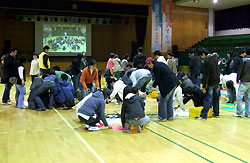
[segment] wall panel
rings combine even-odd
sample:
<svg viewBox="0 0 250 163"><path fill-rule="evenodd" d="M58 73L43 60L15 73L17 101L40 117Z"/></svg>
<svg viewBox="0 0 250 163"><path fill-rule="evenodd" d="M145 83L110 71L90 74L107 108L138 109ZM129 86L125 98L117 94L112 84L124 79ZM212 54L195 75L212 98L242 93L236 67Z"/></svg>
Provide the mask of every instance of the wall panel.
<svg viewBox="0 0 250 163"><path fill-rule="evenodd" d="M182 51L190 47L199 41L207 37L208 37L208 29L206 29L206 23L208 23L208 9L195 8L178 6L177 5L173 5L172 15L173 29L173 38L172 45L178 45L180 50Z"/></svg>

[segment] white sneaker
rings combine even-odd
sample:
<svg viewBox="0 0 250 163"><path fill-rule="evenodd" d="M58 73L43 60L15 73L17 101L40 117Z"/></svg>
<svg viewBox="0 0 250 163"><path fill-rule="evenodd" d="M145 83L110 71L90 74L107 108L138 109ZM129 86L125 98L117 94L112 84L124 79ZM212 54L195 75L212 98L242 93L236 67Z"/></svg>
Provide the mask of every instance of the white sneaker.
<svg viewBox="0 0 250 163"><path fill-rule="evenodd" d="M235 117L238 117L243 118L243 115L240 115L236 113L232 115Z"/></svg>
<svg viewBox="0 0 250 163"><path fill-rule="evenodd" d="M2 101L2 105L11 105L11 102L3 103Z"/></svg>
<svg viewBox="0 0 250 163"><path fill-rule="evenodd" d="M120 102L119 104L116 100L114 103L116 105L120 105Z"/></svg>
<svg viewBox="0 0 250 163"><path fill-rule="evenodd" d="M88 128L88 131L97 131L101 129L95 126L92 126Z"/></svg>
<svg viewBox="0 0 250 163"><path fill-rule="evenodd" d="M84 129L89 129L89 125L86 124L84 127Z"/></svg>

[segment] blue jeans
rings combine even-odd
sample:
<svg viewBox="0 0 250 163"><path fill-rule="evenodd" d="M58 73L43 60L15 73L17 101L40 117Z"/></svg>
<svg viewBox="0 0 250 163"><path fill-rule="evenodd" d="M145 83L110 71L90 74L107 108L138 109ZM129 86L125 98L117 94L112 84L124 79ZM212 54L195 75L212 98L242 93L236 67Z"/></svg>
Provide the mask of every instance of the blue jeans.
<svg viewBox="0 0 250 163"><path fill-rule="evenodd" d="M73 85L75 92L74 97L77 98L76 93L78 88L79 90L81 85L80 79L81 73L77 74L79 75L74 75L72 79L73 83Z"/></svg>
<svg viewBox="0 0 250 163"><path fill-rule="evenodd" d="M124 127L126 130L129 130L130 124L137 126L142 126L140 125L144 126L150 123L150 118L147 116L144 117L144 118L137 120L131 119L127 119L125 124Z"/></svg>
<svg viewBox="0 0 250 163"><path fill-rule="evenodd" d="M16 106L18 108L25 108L24 101L24 97L26 94L26 88L24 84L24 86L16 84L16 96L15 94Z"/></svg>
<svg viewBox="0 0 250 163"><path fill-rule="evenodd" d="M12 85L13 84L7 83L5 83L5 87L3 95L2 100L3 103L7 103L10 98L10 93Z"/></svg>
<svg viewBox="0 0 250 163"><path fill-rule="evenodd" d="M227 92L229 100L229 102L233 102L236 101L236 92L234 86L233 88L229 88L231 89L227 88Z"/></svg>
<svg viewBox="0 0 250 163"><path fill-rule="evenodd" d="M242 108L243 102L243 98L245 95L245 115L248 117L250 117L250 82L241 82L238 90L237 103L237 114L239 115L243 115L243 106Z"/></svg>
<svg viewBox="0 0 250 163"><path fill-rule="evenodd" d="M207 118L207 115L209 110L212 105L213 105L213 111L215 116L219 116L219 102L220 90L220 86L218 85L214 85L212 86L208 86L208 87L205 94L204 101L204 106L200 116L204 118Z"/></svg>
<svg viewBox="0 0 250 163"><path fill-rule="evenodd" d="M41 69L40 67L40 74L43 75L44 75L44 74L46 70L47 69Z"/></svg>
<svg viewBox="0 0 250 163"><path fill-rule="evenodd" d="M143 77L137 81L135 87L137 90L141 90L142 92L146 92L146 87L148 83L149 83L152 78L152 76L153 75L149 74Z"/></svg>
<svg viewBox="0 0 250 163"><path fill-rule="evenodd" d="M200 80L200 76L199 75L197 76L193 75L192 74L191 79L194 85L197 85L199 88L201 83Z"/></svg>
<svg viewBox="0 0 250 163"><path fill-rule="evenodd" d="M176 88L176 87L174 88L169 92L165 98L164 99L161 95L160 97L158 107L158 118L161 120L171 118L173 117L173 95Z"/></svg>
<svg viewBox="0 0 250 163"><path fill-rule="evenodd" d="M44 81L42 85L37 89L39 90L36 90L34 97L35 100L39 108L44 109L45 109L45 107L40 97L38 96L44 93L45 92L50 91L50 96L49 101L48 108L52 108L53 104L53 97L54 99L53 91L56 84L55 82L49 81Z"/></svg>

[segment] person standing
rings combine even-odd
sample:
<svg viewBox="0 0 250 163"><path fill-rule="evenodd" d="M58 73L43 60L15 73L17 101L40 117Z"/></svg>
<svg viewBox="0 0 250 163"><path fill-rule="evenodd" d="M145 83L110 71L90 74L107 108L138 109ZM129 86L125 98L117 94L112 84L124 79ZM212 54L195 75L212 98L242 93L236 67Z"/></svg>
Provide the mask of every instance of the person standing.
<svg viewBox="0 0 250 163"><path fill-rule="evenodd" d="M32 83L34 80L34 78L38 76L40 72L39 67L39 62L38 55L39 54L35 53L33 55L33 60L31 62L30 73L28 74L30 74L32 78Z"/></svg>
<svg viewBox="0 0 250 163"><path fill-rule="evenodd" d="M166 64L167 65L168 65L166 60L164 56L162 56L161 52L158 50L154 52L155 59L159 62L162 62Z"/></svg>
<svg viewBox="0 0 250 163"><path fill-rule="evenodd" d="M168 59L167 63L169 67L173 72L175 75L177 72L177 64L173 54L169 53L168 55Z"/></svg>
<svg viewBox="0 0 250 163"><path fill-rule="evenodd" d="M10 54L6 57L5 56L4 63L4 70L6 74L6 76L5 77L1 79L1 83L4 83L5 85L5 87L2 99L2 104L5 105L9 105L11 104L10 99L10 92L12 85L9 81L9 78L12 77L13 77L15 61L15 58L17 54L17 50L18 49L14 48L10 50Z"/></svg>
<svg viewBox="0 0 250 163"><path fill-rule="evenodd" d="M94 91L96 87L97 90L99 86L98 77L98 69L96 67L96 60L92 59L93 60L89 60L88 65L82 72L82 74L80 78L80 81L84 89L84 97L81 98L83 98L89 93L91 92L95 92ZM93 82L95 82L95 88L94 86Z"/></svg>
<svg viewBox="0 0 250 163"><path fill-rule="evenodd" d="M206 52L202 53L206 55L204 62L204 72L202 81L202 85L203 87L202 92L205 93L204 102L204 106L199 117L195 117L195 119L200 120L206 120L208 112L211 106L213 106L214 117L219 117L219 102L220 88L219 84L220 80L220 70L218 64L218 62L217 53L209 54Z"/></svg>
<svg viewBox="0 0 250 163"><path fill-rule="evenodd" d="M122 69L121 60L120 60L118 55L116 53L114 58L114 60L113 58L114 64L113 71L114 75L117 79L118 81L122 76Z"/></svg>
<svg viewBox="0 0 250 163"><path fill-rule="evenodd" d="M121 63L122 67L123 75L124 75L127 69L128 63L129 65L128 59L129 61L129 55L127 54L125 54L123 58Z"/></svg>
<svg viewBox="0 0 250 163"><path fill-rule="evenodd" d="M48 46L44 46L43 51L39 56L39 62L40 74L43 75L47 69L50 69L50 62L48 54L50 47Z"/></svg>
<svg viewBox="0 0 250 163"><path fill-rule="evenodd" d="M243 117L243 97L245 97L245 116L249 118L250 118L250 58L245 58L244 60L243 58L243 63L239 69L238 73L237 74L237 82L238 84L240 80L240 85L238 90L237 101L237 112L232 116L239 117Z"/></svg>
<svg viewBox="0 0 250 163"><path fill-rule="evenodd" d="M23 109L25 109L26 108L24 104L24 97L26 94L25 79L26 81L25 73L25 69L23 64L26 62L26 56L20 56L20 57L17 62L16 62L14 67L15 67L14 73L14 77L18 78L17 79L16 88L16 93L15 97L16 103L16 108Z"/></svg>
<svg viewBox="0 0 250 163"><path fill-rule="evenodd" d="M105 71L105 76L113 76L113 71L114 63L113 58L114 60L115 54L114 53L110 53L109 59L107 63L107 65Z"/></svg>
<svg viewBox="0 0 250 163"><path fill-rule="evenodd" d="M145 62L147 58L143 53L143 49L144 48L140 47L138 49L138 54L135 56L133 61L134 67L139 69L144 67L145 63Z"/></svg>
<svg viewBox="0 0 250 163"><path fill-rule="evenodd" d="M165 64L164 63L155 61L153 58L149 57L146 61L146 65L153 70L153 72L155 80L153 84L153 87L159 86L159 89L161 93L158 106L158 121L164 121L173 119L173 95L176 88L179 84L179 82L177 78L170 68Z"/></svg>
<svg viewBox="0 0 250 163"><path fill-rule="evenodd" d="M193 83L193 84L198 85L196 86L200 87L200 78L201 66L202 60L200 56L196 55L196 53L194 52L191 53L190 64L189 62L190 66L191 79Z"/></svg>
<svg viewBox="0 0 250 163"><path fill-rule="evenodd" d="M241 49L238 55L238 56L235 57L233 61L233 71L234 73L238 73L239 68L242 64L243 62L243 58L245 58L247 56L246 51L246 49Z"/></svg>

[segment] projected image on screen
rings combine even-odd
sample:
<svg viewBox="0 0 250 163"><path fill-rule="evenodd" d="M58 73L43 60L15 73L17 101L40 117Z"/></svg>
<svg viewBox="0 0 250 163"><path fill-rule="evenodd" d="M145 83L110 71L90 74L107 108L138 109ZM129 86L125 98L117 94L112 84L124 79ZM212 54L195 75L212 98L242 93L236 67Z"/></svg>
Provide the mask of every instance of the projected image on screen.
<svg viewBox="0 0 250 163"><path fill-rule="evenodd" d="M47 25L43 25L43 46L47 45L51 47L50 52L79 52L86 51L86 26L84 25L77 25L59 24L45 24Z"/></svg>

